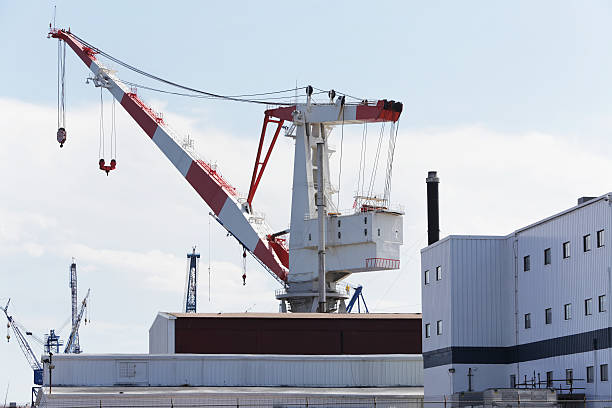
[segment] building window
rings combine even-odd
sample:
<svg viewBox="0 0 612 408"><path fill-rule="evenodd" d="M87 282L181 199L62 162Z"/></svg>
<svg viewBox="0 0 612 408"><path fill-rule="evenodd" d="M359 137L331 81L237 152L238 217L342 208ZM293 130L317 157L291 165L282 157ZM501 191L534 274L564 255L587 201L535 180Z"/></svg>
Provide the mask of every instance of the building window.
<svg viewBox="0 0 612 408"><path fill-rule="evenodd" d="M338 231L338 239L341 239L341 231Z"/></svg>
<svg viewBox="0 0 612 408"><path fill-rule="evenodd" d="M530 269L530 257L528 254L526 257L525 255L523 261L524 271L529 271Z"/></svg>
<svg viewBox="0 0 612 408"><path fill-rule="evenodd" d="M605 382L603 381L608 381L608 364L603 364L601 365L600 366L600 381Z"/></svg>
<svg viewBox="0 0 612 408"><path fill-rule="evenodd" d="M524 323L525 329L527 329L531 328L531 324L530 313L528 313L524 315Z"/></svg>
<svg viewBox="0 0 612 408"><path fill-rule="evenodd" d="M364 236L367 236L367 229L364 229Z"/></svg>
<svg viewBox="0 0 612 408"><path fill-rule="evenodd" d="M441 266L437 266L436 269L436 280L439 281L442 279L441 268Z"/></svg>
<svg viewBox="0 0 612 408"><path fill-rule="evenodd" d="M573 381L573 369L566 369L566 385L572 385Z"/></svg>
<svg viewBox="0 0 612 408"><path fill-rule="evenodd" d="M549 308L545 309L545 324L551 324L552 322L552 308Z"/></svg>
<svg viewBox="0 0 612 408"><path fill-rule="evenodd" d="M593 315L592 314L592 298L588 298L590 299L585 299L585 316Z"/></svg>
<svg viewBox="0 0 612 408"><path fill-rule="evenodd" d="M424 273L424 284L426 285L430 283L429 269L428 271L427 269Z"/></svg>
<svg viewBox="0 0 612 408"><path fill-rule="evenodd" d="M597 232L597 247L603 247L605 243L604 240L604 230L600 230L598 231Z"/></svg>
<svg viewBox="0 0 612 408"><path fill-rule="evenodd" d="M586 379L587 383L593 383L594 381L594 367L592 366L587 366L586 369Z"/></svg>
<svg viewBox="0 0 612 408"><path fill-rule="evenodd" d="M430 325L431 324L427 323L425 325L425 337L428 338L429 338L431 334L430 333Z"/></svg>
<svg viewBox="0 0 612 408"><path fill-rule="evenodd" d="M367 224L367 217L364 217L364 224Z"/></svg>
<svg viewBox="0 0 612 408"><path fill-rule="evenodd" d="M606 295L600 295L598 298L598 308L599 312L605 312L606 310Z"/></svg>
<svg viewBox="0 0 612 408"><path fill-rule="evenodd" d="M569 241L563 243L563 258L565 259L570 257L570 243Z"/></svg>
<svg viewBox="0 0 612 408"><path fill-rule="evenodd" d="M553 371L549 371L547 372L546 373L546 387L548 388L552 388L553 386Z"/></svg>
<svg viewBox="0 0 612 408"><path fill-rule="evenodd" d="M544 264L546 265L550 265L551 263L551 248L548 248L544 250Z"/></svg>
<svg viewBox="0 0 612 408"><path fill-rule="evenodd" d="M436 324L437 334L437 335L441 335L442 333L442 320L438 320Z"/></svg>
<svg viewBox="0 0 612 408"><path fill-rule="evenodd" d="M569 304L565 304L564 307L564 318L565 320L569 320L572 318L571 311L571 303Z"/></svg>
<svg viewBox="0 0 612 408"><path fill-rule="evenodd" d="M517 375L513 374L511 375L510 376L510 388L515 388L516 386L516 376Z"/></svg>
<svg viewBox="0 0 612 408"><path fill-rule="evenodd" d="M591 236L592 235L588 234L584 236L583 237L583 251L586 252L590 251L591 249Z"/></svg>
<svg viewBox="0 0 612 408"><path fill-rule="evenodd" d="M339 229L341 226L341 220L340 221L339 219L337 224Z"/></svg>
<svg viewBox="0 0 612 408"><path fill-rule="evenodd" d="M378 228L377 231L377 235L380 236L380 228Z"/></svg>

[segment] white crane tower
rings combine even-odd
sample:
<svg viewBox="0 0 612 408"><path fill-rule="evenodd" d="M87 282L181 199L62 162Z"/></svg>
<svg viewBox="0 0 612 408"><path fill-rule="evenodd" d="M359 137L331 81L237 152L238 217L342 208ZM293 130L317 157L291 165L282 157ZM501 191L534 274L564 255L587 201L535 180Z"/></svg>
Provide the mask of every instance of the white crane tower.
<svg viewBox="0 0 612 408"><path fill-rule="evenodd" d="M49 37L62 41L70 47L93 73L92 83L97 87L107 89L165 155L211 209L210 213L284 288L276 294L285 309L294 312L323 312L344 311L344 301L349 295L336 288L336 283L353 273L398 269L400 262L399 251L403 238L401 210L393 211L389 203L391 167L396 134L393 130L402 110L401 102L382 100L347 103L344 96L337 97L334 91L329 91L329 100L323 103L312 101L313 88L308 86L306 103L273 103L281 107L266 110L248 196L244 197L222 176L216 167L197 154L190 143L185 143L168 125L162 115L152 109L138 97L136 90L120 80L113 70L106 68L99 60L104 57L128 69L169 86L178 87L195 95L237 101L270 104L269 100L250 100L236 96L224 96L184 86L145 72L113 57L67 30L61 30L50 27ZM355 208L348 213L339 212L330 199L334 192L330 184L328 139L333 125L364 124L373 122L391 122L391 132L384 198L360 197ZM253 208L253 198L263 174L280 131L285 122L292 122L295 140L294 166L290 229L276 233ZM277 125L266 153L262 155L267 126L271 123ZM115 160L107 167L100 158L100 169L108 173L116 168ZM65 143L66 128L61 130L61 144ZM290 233L288 248L284 237Z"/></svg>

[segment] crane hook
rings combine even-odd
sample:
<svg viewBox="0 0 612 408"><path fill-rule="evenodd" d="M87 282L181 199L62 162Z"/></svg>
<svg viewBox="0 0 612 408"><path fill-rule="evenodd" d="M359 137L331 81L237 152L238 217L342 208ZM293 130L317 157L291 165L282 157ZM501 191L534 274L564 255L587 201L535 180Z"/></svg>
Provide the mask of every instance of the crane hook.
<svg viewBox="0 0 612 408"><path fill-rule="evenodd" d="M100 159L99 162L99 166L100 170L105 171L107 175L107 177L110 171L115 169L116 167L116 161L117 160L113 159L110 161L110 165L105 165L105 161L104 159Z"/></svg>
<svg viewBox="0 0 612 408"><path fill-rule="evenodd" d="M242 277L243 281L243 286L247 285L246 284L246 276L247 278L246 271L246 251L243 247L243 273Z"/></svg>
<svg viewBox="0 0 612 408"><path fill-rule="evenodd" d="M60 142L60 148L62 148L67 138L67 134L65 128L61 127L60 127L57 132L57 140L59 144Z"/></svg>

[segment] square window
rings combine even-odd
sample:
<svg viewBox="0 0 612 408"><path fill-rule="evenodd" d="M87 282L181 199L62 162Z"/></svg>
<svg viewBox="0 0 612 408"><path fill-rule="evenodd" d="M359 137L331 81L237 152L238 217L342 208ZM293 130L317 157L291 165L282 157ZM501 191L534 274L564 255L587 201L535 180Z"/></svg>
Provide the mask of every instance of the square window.
<svg viewBox="0 0 612 408"><path fill-rule="evenodd" d="M606 310L606 295L600 295L598 298L598 308L599 312L605 312Z"/></svg>
<svg viewBox="0 0 612 408"><path fill-rule="evenodd" d="M550 265L551 263L551 248L548 248L544 250L544 264L546 265Z"/></svg>
<svg viewBox="0 0 612 408"><path fill-rule="evenodd" d="M439 281L442 279L441 268L441 266L437 266L436 269L436 280Z"/></svg>
<svg viewBox="0 0 612 408"><path fill-rule="evenodd" d="M425 325L425 337L428 338L429 338L431 334L430 333L430 325L431 324L427 323Z"/></svg>
<svg viewBox="0 0 612 408"><path fill-rule="evenodd" d="M546 387L548 388L552 388L553 386L553 371L547 371L546 374Z"/></svg>
<svg viewBox="0 0 612 408"><path fill-rule="evenodd" d="M563 258L565 259L570 257L570 243L569 241L563 243Z"/></svg>
<svg viewBox="0 0 612 408"><path fill-rule="evenodd" d="M573 369L566 369L566 385L572 385L573 381Z"/></svg>
<svg viewBox="0 0 612 408"><path fill-rule="evenodd" d="M598 231L597 232L597 247L603 247L605 243L604 240L604 230L600 230Z"/></svg>
<svg viewBox="0 0 612 408"><path fill-rule="evenodd" d="M590 251L591 249L591 235L589 234L584 236L583 237L583 251L586 252Z"/></svg>
<svg viewBox="0 0 612 408"><path fill-rule="evenodd" d="M424 273L424 284L426 285L430 283L430 276L429 276L430 274L429 270L426 270Z"/></svg>
<svg viewBox="0 0 612 408"><path fill-rule="evenodd" d="M572 318L571 309L571 303L569 304L565 304L564 307L564 318L565 320L569 320Z"/></svg>
<svg viewBox="0 0 612 408"><path fill-rule="evenodd" d="M588 298L590 299L585 299L585 316L593 315L592 314L592 302L593 304L592 298Z"/></svg>
<svg viewBox="0 0 612 408"><path fill-rule="evenodd" d="M552 308L549 308L545 309L545 324L551 324L552 322Z"/></svg>
<svg viewBox="0 0 612 408"><path fill-rule="evenodd" d="M600 381L608 381L608 364L601 364L600 367Z"/></svg>
<svg viewBox="0 0 612 408"><path fill-rule="evenodd" d="M586 379L587 383L593 383L594 381L594 367L592 366L587 366L586 369Z"/></svg>
<svg viewBox="0 0 612 408"><path fill-rule="evenodd" d="M525 329L527 329L531 328L531 322L530 313L528 313L524 315L524 323Z"/></svg>
<svg viewBox="0 0 612 408"><path fill-rule="evenodd" d="M530 257L528 254L526 257L525 255L523 261L524 271L529 271L530 269Z"/></svg>
<svg viewBox="0 0 612 408"><path fill-rule="evenodd" d="M436 324L437 331L437 335L441 335L442 333L442 320L438 320Z"/></svg>

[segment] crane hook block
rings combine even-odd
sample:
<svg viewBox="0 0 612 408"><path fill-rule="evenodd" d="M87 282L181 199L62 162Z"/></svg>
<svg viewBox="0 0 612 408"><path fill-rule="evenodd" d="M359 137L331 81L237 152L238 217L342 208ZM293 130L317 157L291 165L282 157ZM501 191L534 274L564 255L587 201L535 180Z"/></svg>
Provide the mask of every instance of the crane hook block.
<svg viewBox="0 0 612 408"><path fill-rule="evenodd" d="M61 127L60 127L57 132L57 140L59 144L60 142L60 148L63 147L64 142L65 143L67 136L67 134L65 128Z"/></svg>
<svg viewBox="0 0 612 408"><path fill-rule="evenodd" d="M107 177L110 171L115 169L116 167L116 161L117 160L113 159L110 161L110 165L105 165L105 161L104 159L100 159L99 162L99 166L100 170L105 171L107 175Z"/></svg>

